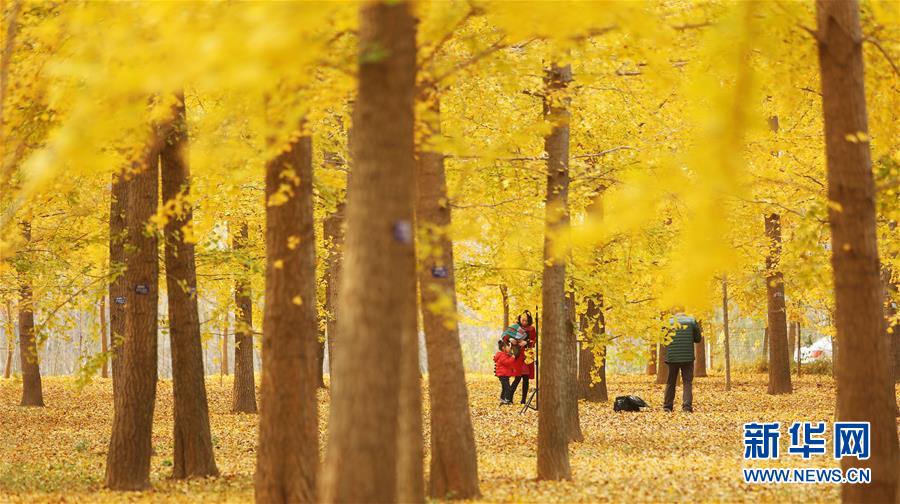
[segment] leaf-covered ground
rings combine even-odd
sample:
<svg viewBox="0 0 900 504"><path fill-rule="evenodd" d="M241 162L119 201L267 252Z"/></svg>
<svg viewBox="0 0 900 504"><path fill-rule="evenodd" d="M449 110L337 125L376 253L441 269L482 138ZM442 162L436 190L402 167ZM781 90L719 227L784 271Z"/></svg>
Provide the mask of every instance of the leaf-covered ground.
<svg viewBox="0 0 900 504"><path fill-rule="evenodd" d="M781 421L783 425L795 420L833 421L834 387L830 376L808 376L795 383L795 394L784 396L767 396L765 374L736 375L732 391L726 394L722 377L697 378L695 382L695 414L665 413L660 410L662 387L652 383L650 376L610 376L610 396L637 393L654 407L647 413L615 414L609 403L596 404L582 403L580 411L585 440L570 447L574 482L535 482L537 413L532 410L521 416L518 407L499 407L496 397L500 388L494 376L470 375L468 379L479 454L479 469L484 500L493 502L692 501L837 501L840 489L834 485L749 485L742 482L740 467L763 467L764 463L746 464L742 457L742 424L747 421ZM68 502L122 501L124 495L101 490L112 411L111 381L98 379L79 393L70 378L44 378L45 408L18 408L21 384L11 380L0 381L0 501ZM229 414L231 381L215 378L207 380L217 463L223 476L215 479L175 482L166 478L171 471L172 429L171 382L160 382L153 435L152 492L127 494L129 501L244 502L252 500L257 416ZM788 467L835 467L830 456L814 457L805 463L799 456L784 456L776 465ZM320 391L321 438L324 446L328 398L326 391ZM787 431L782 428L782 452L786 447Z"/></svg>

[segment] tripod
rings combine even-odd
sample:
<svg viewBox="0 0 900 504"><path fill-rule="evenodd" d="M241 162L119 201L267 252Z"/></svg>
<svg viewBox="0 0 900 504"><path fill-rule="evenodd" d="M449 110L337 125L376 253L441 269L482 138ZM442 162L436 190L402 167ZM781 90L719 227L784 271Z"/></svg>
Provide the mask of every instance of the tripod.
<svg viewBox="0 0 900 504"><path fill-rule="evenodd" d="M527 402L525 403L520 411L520 415L525 413L529 409L538 410L538 393L539 365L538 360L539 344L535 343L535 385L528 398ZM534 322L535 328L535 334L537 334L538 328L538 309L536 305L535 310Z"/></svg>

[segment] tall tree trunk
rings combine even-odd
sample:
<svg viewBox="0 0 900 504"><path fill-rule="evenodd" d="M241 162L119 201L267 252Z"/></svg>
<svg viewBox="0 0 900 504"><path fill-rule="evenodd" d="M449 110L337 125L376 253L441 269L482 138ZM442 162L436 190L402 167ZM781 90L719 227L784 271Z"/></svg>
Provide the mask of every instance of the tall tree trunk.
<svg viewBox="0 0 900 504"><path fill-rule="evenodd" d="M188 163L188 135L184 96L179 92L177 105L173 106L173 125L163 144L160 154L162 191L162 199L165 205L174 205L175 211L164 225L165 262L172 369L174 413L174 460L172 478L179 479L218 475L212 446L198 308L195 247L188 235L192 226L192 207L190 201L190 167Z"/></svg>
<svg viewBox="0 0 900 504"><path fill-rule="evenodd" d="M657 363L658 343L648 343L648 361L646 374L648 375L655 376L657 373Z"/></svg>
<svg viewBox="0 0 900 504"><path fill-rule="evenodd" d="M122 349L124 345L126 314L126 301L127 297L125 275L125 244L127 239L126 214L128 191L130 183L125 172L121 171L112 175L109 222L109 271L111 276L108 291L110 303L110 338L111 352L110 356L114 397L120 395L122 379L122 366L123 360Z"/></svg>
<svg viewBox="0 0 900 504"><path fill-rule="evenodd" d="M422 413L422 379L419 363L418 331L411 335L404 333L401 343L400 358L400 374L397 441L397 485L396 494L398 503L425 503L423 422ZM409 315L408 326L417 328L417 315L414 309ZM415 306L415 289L412 289L411 304Z"/></svg>
<svg viewBox="0 0 900 504"><path fill-rule="evenodd" d="M30 246L31 236L31 222L26 220L20 223L24 243L24 249L17 261L17 272L19 280L19 293L18 316L20 347L20 363L22 372L23 390L20 406L44 406L38 351L37 336L35 332L33 294L32 282L30 268L26 263L29 259L27 250Z"/></svg>
<svg viewBox="0 0 900 504"><path fill-rule="evenodd" d="M802 345L801 330L800 321L795 322L796 326L796 352L797 374L798 378L802 377L801 376L801 349Z"/></svg>
<svg viewBox="0 0 900 504"><path fill-rule="evenodd" d="M503 314L503 325L504 331L510 324L510 304L509 299L508 288L505 284L501 284L499 287L501 293Z"/></svg>
<svg viewBox="0 0 900 504"><path fill-rule="evenodd" d="M829 200L836 204L829 206L829 220L832 236L832 261L835 296L835 324L840 348L836 366L837 392L837 418L841 421L866 421L871 423L871 454L869 460L861 461L854 457L843 457L842 468L864 466L872 468L872 483L864 485L843 484L842 497L845 502L897 502L900 466L893 394L885 334L876 229L875 191L870 157L864 84L863 36L860 25L858 3L854 0L839 2L817 0L817 39L821 74Z"/></svg>
<svg viewBox="0 0 900 504"><path fill-rule="evenodd" d="M568 441L580 442L584 439L580 424L578 405L578 370L577 366L578 356L577 350L578 346L575 328L576 306L574 290L574 286L570 284L570 289L566 294L566 341L564 361L566 365L566 384L565 388L566 396L565 400L568 429Z"/></svg>
<svg viewBox="0 0 900 504"><path fill-rule="evenodd" d="M665 384L667 380L668 372L668 367L666 363L667 349L665 344L660 343L658 350L657 367L657 371L656 384Z"/></svg>
<svg viewBox="0 0 900 504"><path fill-rule="evenodd" d="M725 357L726 390L727 391L731 391L731 371L730 348L729 322L728 313L728 302L727 279L723 277L722 284L722 294L723 298L722 302L723 316L724 351Z"/></svg>
<svg viewBox="0 0 900 504"><path fill-rule="evenodd" d="M342 262L345 213L345 202L341 201L333 212L326 217L323 224L325 239L327 245L326 270L325 274L326 284L325 310L326 314L326 335L329 358L329 371L331 386L334 386L335 357L339 339L337 335L337 313L338 289Z"/></svg>
<svg viewBox="0 0 900 504"><path fill-rule="evenodd" d="M707 377L706 354L706 340L704 337L704 340L694 344L695 350L695 354L694 377Z"/></svg>
<svg viewBox="0 0 900 504"><path fill-rule="evenodd" d="M768 254L766 258L766 275L769 347L768 364L768 394L792 393L790 366L790 359L787 342L787 325L783 276L780 267L782 245L780 215L773 213L765 217L765 230L769 245Z"/></svg>
<svg viewBox="0 0 900 504"><path fill-rule="evenodd" d="M558 257L554 250L569 224L568 202L569 124L570 113L558 94L564 91L573 78L570 66L560 67L554 66L546 71L545 85L547 96L544 100L544 119L553 125L551 131L544 139L544 149L548 156L542 299L544 314L543 360L540 381L543 394L539 410L538 430L537 475L539 480L570 480L571 476L568 448L567 404L566 349L568 342L566 331L567 312L565 298L566 266L565 258Z"/></svg>
<svg viewBox="0 0 900 504"><path fill-rule="evenodd" d="M245 265L235 282L235 313L234 380L232 394L232 412L239 413L257 413L257 406L255 392L255 385L253 351L253 333L251 285L248 277L249 269ZM233 237L232 246L235 252L241 254L246 250L249 237L248 226L244 220L240 225L238 231Z"/></svg>
<svg viewBox="0 0 900 504"><path fill-rule="evenodd" d="M106 468L105 485L112 490L141 490L149 488L152 425L156 391L157 376L158 284L159 274L157 233L147 233L146 224L158 211L158 151L152 139L142 159L136 162L133 172L125 176L131 178L123 182L128 185L125 209L125 222L127 233L127 245L125 249L124 301L125 315L124 341L119 352L121 358L118 390L114 395L114 415Z"/></svg>
<svg viewBox="0 0 900 504"><path fill-rule="evenodd" d="M407 2L379 2L366 4L360 9L358 91L354 112L352 145L353 174L349 182L344 261L340 281L337 329L342 346L334 366L336 386L332 387L328 448L321 495L323 502L388 502L397 500L398 473L399 396L403 341L417 337L415 321L416 299L416 263L413 226L415 170L414 147L414 109L416 66L416 24ZM378 322L377 355L372 355L370 333L359 329ZM360 372L360 364L377 360L374 372Z"/></svg>
<svg viewBox="0 0 900 504"><path fill-rule="evenodd" d="M266 165L266 306L264 310L259 440L255 481L256 503L315 502L318 467L318 423L315 368L317 360L316 342L318 333L315 288L315 245L312 194L312 143L310 136L302 136L290 142L289 147ZM288 196L283 201L278 194Z"/></svg>
<svg viewBox="0 0 900 504"><path fill-rule="evenodd" d="M108 350L108 331L106 313L106 294L104 293L100 299L100 304L99 308L100 312L100 330L101 352L104 356L101 371L101 378L108 378L108 360L106 357Z"/></svg>
<svg viewBox="0 0 900 504"><path fill-rule="evenodd" d="M5 328L7 348L6 359L4 370L4 379L10 379L13 362L15 333L11 304L8 299L5 305L6 309L6 321Z"/></svg>
<svg viewBox="0 0 900 504"><path fill-rule="evenodd" d="M762 348L762 358L768 362L769 354L770 354L769 349L769 328L767 325L764 329L764 336Z"/></svg>
<svg viewBox="0 0 900 504"><path fill-rule="evenodd" d="M605 330L605 323L602 308L602 300L591 295L587 299L585 332L580 352L578 376L579 390L579 398L592 402L608 402L608 390L606 376L606 346L602 346L602 359L598 367L599 382L592 384L591 371L597 365L593 349L595 339L603 337Z"/></svg>
<svg viewBox="0 0 900 504"><path fill-rule="evenodd" d="M472 499L480 496L478 481L477 456L468 398L456 310L455 272L453 256L453 244L449 234L451 214L446 184L443 153L427 150L419 153L418 168L416 174L416 214L419 242L423 250L419 272L422 317L428 361L431 414L431 461L428 494L433 499ZM430 135L436 137L441 135L438 96L421 96L428 102L435 117L434 123L428 125Z"/></svg>

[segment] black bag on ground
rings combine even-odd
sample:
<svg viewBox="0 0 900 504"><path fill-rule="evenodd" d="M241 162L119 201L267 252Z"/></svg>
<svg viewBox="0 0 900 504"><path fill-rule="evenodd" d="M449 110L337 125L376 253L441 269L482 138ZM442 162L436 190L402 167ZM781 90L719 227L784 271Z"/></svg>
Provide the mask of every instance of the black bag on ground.
<svg viewBox="0 0 900 504"><path fill-rule="evenodd" d="M632 412L641 411L641 408L648 407L647 403L639 397L634 395L630 395L626 396L617 396L614 402L614 412L625 411Z"/></svg>

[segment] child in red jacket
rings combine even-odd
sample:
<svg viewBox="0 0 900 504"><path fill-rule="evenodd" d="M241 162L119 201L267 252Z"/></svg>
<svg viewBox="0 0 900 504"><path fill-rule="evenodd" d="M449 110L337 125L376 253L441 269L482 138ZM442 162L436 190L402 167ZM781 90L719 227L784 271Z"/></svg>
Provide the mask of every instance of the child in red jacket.
<svg viewBox="0 0 900 504"><path fill-rule="evenodd" d="M505 405L512 404L510 381L510 377L516 375L516 359L511 353L511 346L509 342L502 340L498 340L498 352L494 355L495 369L495 374L501 383L501 405Z"/></svg>

